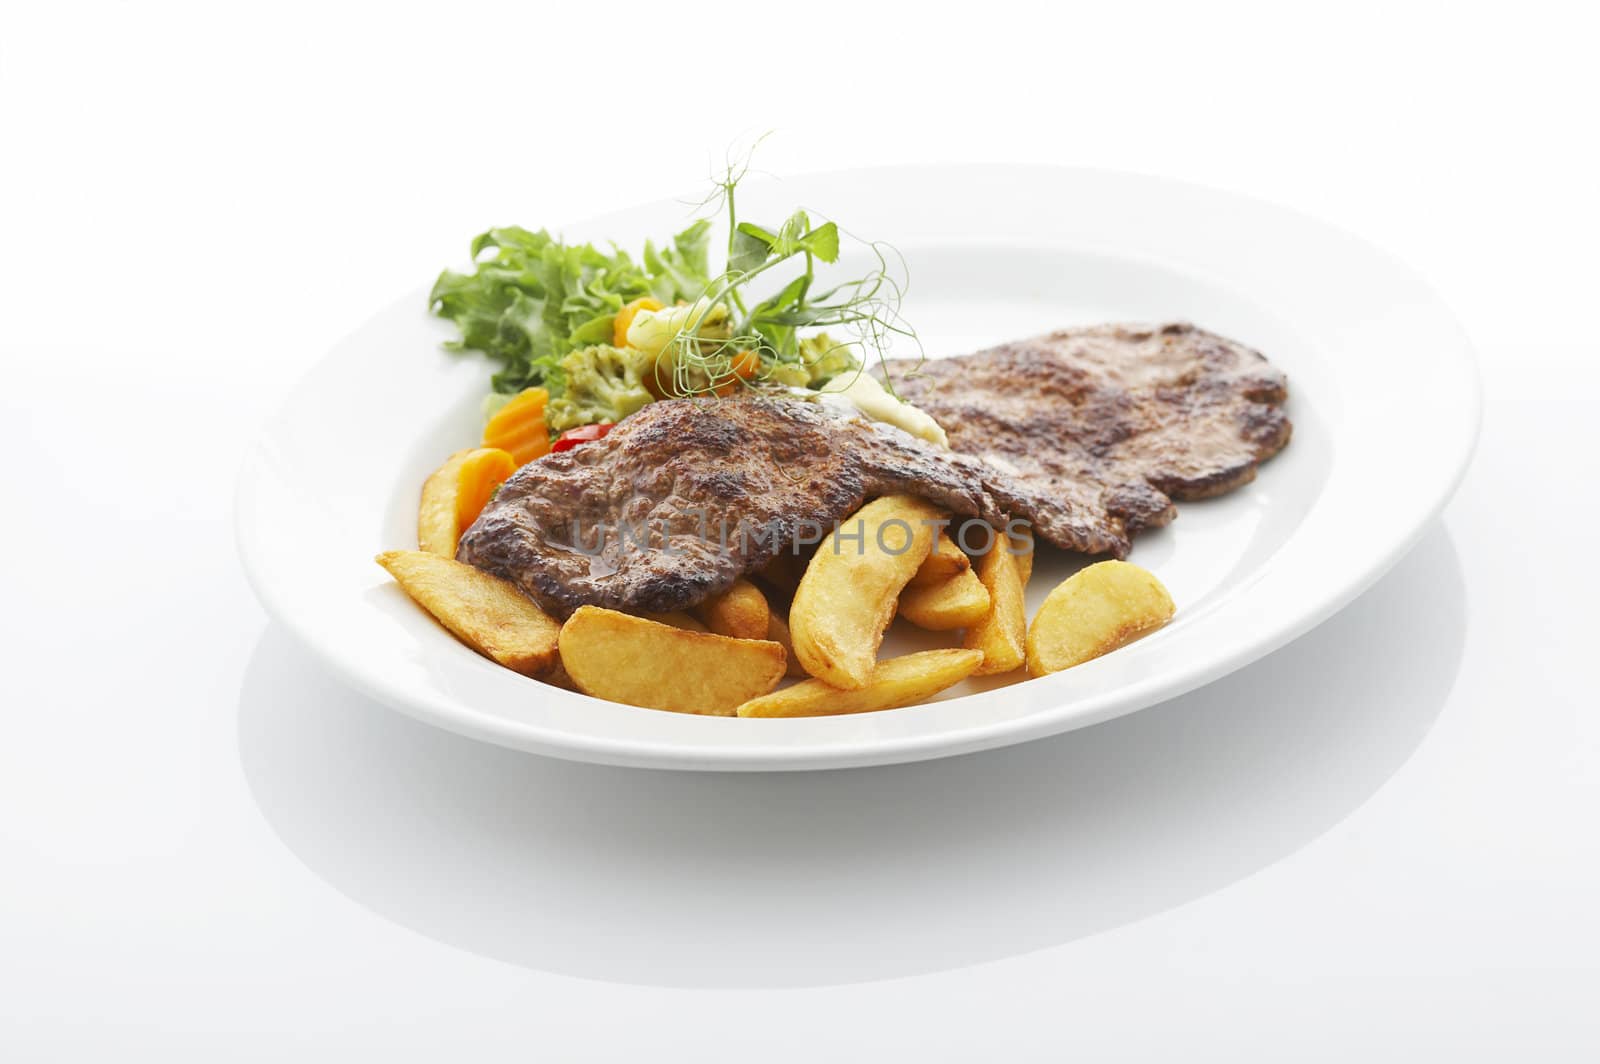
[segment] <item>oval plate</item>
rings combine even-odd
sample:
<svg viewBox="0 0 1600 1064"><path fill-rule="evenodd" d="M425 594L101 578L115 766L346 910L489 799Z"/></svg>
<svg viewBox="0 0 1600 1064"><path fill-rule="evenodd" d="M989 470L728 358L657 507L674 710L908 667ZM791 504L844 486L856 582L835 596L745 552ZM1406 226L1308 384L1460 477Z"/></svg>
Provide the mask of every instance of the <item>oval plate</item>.
<svg viewBox="0 0 1600 1064"><path fill-rule="evenodd" d="M1404 554L1453 492L1471 454L1480 414L1477 377L1467 341L1441 301L1411 272L1356 237L1279 207L1200 187L1124 174L1039 167L937 166L830 173L740 186L740 209L748 219L782 218L798 204L900 248L913 279L904 309L933 358L1080 323L1185 319L1259 349L1290 375L1294 441L1248 486L1218 500L1181 504L1177 522L1137 540L1131 558L1161 576L1180 607L1174 623L1144 640L1088 664L1041 680L969 683L926 705L882 713L800 720L747 720L685 716L602 702L520 677L466 650L410 602L371 560L380 550L415 546L415 505L423 478L452 451L476 443L489 365L441 351L454 327L427 314L425 289L408 296L344 341L299 386L247 455L236 502L240 551L251 583L270 614L355 687L415 717L472 737L554 756L614 764L697 770L797 770L891 763L963 753L1055 734L1137 710L1212 681L1290 641L1349 602ZM565 237L636 247L686 224L682 201L665 201L566 228ZM1041 554L1030 588L1030 611L1082 559ZM900 637L885 652L945 642L926 634Z"/></svg>

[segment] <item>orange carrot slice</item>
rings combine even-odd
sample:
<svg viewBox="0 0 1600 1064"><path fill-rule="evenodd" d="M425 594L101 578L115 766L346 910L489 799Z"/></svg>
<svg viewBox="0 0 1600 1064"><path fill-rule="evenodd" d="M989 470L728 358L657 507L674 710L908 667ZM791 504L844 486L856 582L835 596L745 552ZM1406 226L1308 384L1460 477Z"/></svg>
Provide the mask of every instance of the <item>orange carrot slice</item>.
<svg viewBox="0 0 1600 1064"><path fill-rule="evenodd" d="M508 452L493 447L458 451L424 483L418 518L418 542L423 551L447 557L454 557L460 534L475 521L497 487L515 471L515 461Z"/></svg>
<svg viewBox="0 0 1600 1064"><path fill-rule="evenodd" d="M713 389L716 395L724 397L732 394L743 385L739 382L754 380L760 374L760 357L755 351L745 350L737 353L731 358L731 371L733 376Z"/></svg>
<svg viewBox="0 0 1600 1064"><path fill-rule="evenodd" d="M519 467L547 453L551 447L545 417L548 394L546 388L527 388L513 398L490 418L484 430L483 446L508 451Z"/></svg>

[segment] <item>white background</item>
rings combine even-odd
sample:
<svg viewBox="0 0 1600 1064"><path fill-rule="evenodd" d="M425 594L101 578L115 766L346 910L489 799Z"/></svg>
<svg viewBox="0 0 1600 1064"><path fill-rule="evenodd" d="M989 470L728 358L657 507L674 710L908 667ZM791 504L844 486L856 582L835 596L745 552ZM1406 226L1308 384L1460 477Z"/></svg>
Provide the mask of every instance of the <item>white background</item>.
<svg viewBox="0 0 1600 1064"><path fill-rule="evenodd" d="M1557 5L1046 5L705 5L509 5L8 5L0 19L0 453L5 459L0 586L0 1057L21 1060L1059 1060L1592 1060L1599 1051L1600 725L1593 711L1593 554L1600 165L1594 28ZM265 620L239 575L229 530L232 477L253 429L330 343L464 255L468 237L491 223L553 224L697 188L728 142L771 128L760 163L774 172L911 161L1043 161L1133 170L1208 183L1294 206L1356 231L1420 269L1459 314L1481 356L1488 400L1479 458L1440 527L1374 591L1298 644L1196 695L1075 735L944 763L781 779L676 776L572 766L480 746L412 723L347 691Z"/></svg>

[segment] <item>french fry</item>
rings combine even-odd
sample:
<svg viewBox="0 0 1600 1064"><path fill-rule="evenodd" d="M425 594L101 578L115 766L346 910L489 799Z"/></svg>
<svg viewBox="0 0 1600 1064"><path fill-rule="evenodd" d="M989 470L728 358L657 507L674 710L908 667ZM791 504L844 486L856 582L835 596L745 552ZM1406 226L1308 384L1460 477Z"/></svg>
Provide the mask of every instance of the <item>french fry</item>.
<svg viewBox="0 0 1600 1064"><path fill-rule="evenodd" d="M788 623L776 610L769 612L767 639L778 643L784 647L787 655L786 676L796 678L803 678L808 675L794 653L792 636Z"/></svg>
<svg viewBox="0 0 1600 1064"><path fill-rule="evenodd" d="M746 579L739 579L727 591L706 600L698 609L698 615L711 632L736 638L767 639L771 613L766 599L755 585Z"/></svg>
<svg viewBox="0 0 1600 1064"><path fill-rule="evenodd" d="M515 471L516 463L512 456L503 450L485 447L460 451L453 455L424 482L418 516L418 542L421 550L453 559L460 536L476 519L497 487Z"/></svg>
<svg viewBox="0 0 1600 1064"><path fill-rule="evenodd" d="M936 649L883 660L875 664L865 685L856 690L841 690L816 679L807 680L746 702L737 708L739 717L803 717L868 712L902 707L922 701L970 676L983 662L982 652L976 650Z"/></svg>
<svg viewBox="0 0 1600 1064"><path fill-rule="evenodd" d="M1005 540L997 535L989 550L983 555L978 565L978 576L992 600L989 615L967 629L963 643L965 647L984 651L984 661L977 671L978 676L1009 672L1023 665L1025 658L1026 621L1021 582L1017 558L1007 550Z"/></svg>
<svg viewBox="0 0 1600 1064"><path fill-rule="evenodd" d="M940 512L926 500L899 494L871 501L845 520L820 544L797 589L789 619L796 655L808 673L839 688L854 690L866 686L885 631L893 617L900 592L932 549L932 522Z"/></svg>
<svg viewBox="0 0 1600 1064"><path fill-rule="evenodd" d="M392 575L404 591L446 628L474 650L519 673L537 677L550 672L557 663L557 643L561 625L508 582L466 564L423 551L388 551L377 556L376 561Z"/></svg>
<svg viewBox="0 0 1600 1064"><path fill-rule="evenodd" d="M1026 636L1026 657L1029 676L1037 677L1066 669L1122 647L1165 625L1176 610L1169 592L1153 574L1132 563L1110 560L1085 567L1052 590L1038 610Z"/></svg>
<svg viewBox="0 0 1600 1064"><path fill-rule="evenodd" d="M602 699L642 707L691 714L733 716L738 706L773 689L784 674L786 664L784 647L772 641L739 639L690 631L595 606L583 606L573 613L559 632L559 651L566 673L583 693Z"/></svg>
<svg viewBox="0 0 1600 1064"><path fill-rule="evenodd" d="M971 561L946 532L940 531L928 556L909 582L909 587L925 587L939 584L971 569Z"/></svg>
<svg viewBox="0 0 1600 1064"><path fill-rule="evenodd" d="M958 571L956 575L934 584L908 585L900 594L897 613L916 626L933 631L943 631L969 627L980 622L989 614L991 602L990 594L981 581L969 568Z"/></svg>

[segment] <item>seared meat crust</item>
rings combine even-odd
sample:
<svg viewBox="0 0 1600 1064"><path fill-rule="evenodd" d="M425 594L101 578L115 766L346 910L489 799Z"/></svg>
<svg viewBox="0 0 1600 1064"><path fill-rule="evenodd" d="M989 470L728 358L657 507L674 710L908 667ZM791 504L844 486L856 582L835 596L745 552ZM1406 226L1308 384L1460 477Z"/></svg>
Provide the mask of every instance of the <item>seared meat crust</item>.
<svg viewBox="0 0 1600 1064"><path fill-rule="evenodd" d="M1157 327L1114 325L1065 330L962 357L924 362L892 361L883 367L899 394L930 413L948 432L952 451L808 400L760 395L652 402L601 439L527 464L507 481L460 541L457 558L511 580L558 617L585 603L632 611L666 612L694 606L803 540L813 542L871 497L902 492L926 498L960 517L982 517L999 529L1010 517L1028 521L1040 537L1064 549L1125 557L1134 533L1172 521L1177 501L1219 495L1253 479L1258 465L1289 442L1285 377L1256 351L1180 322Z"/></svg>
<svg viewBox="0 0 1600 1064"><path fill-rule="evenodd" d="M883 366L899 395L928 412L947 432L952 448L1011 476L988 484L1001 507L1032 522L1038 535L1065 549L1125 557L1133 533L1168 523L1177 514L1173 502L1220 495L1254 479L1258 465L1288 443L1292 425L1280 407L1287 397L1287 378L1255 350L1184 323L1156 326L1110 325L1063 330L965 356L917 363L898 359Z"/></svg>
<svg viewBox="0 0 1600 1064"><path fill-rule="evenodd" d="M872 496L913 493L963 516L982 516L1001 526L1005 516L984 487L991 472L975 459L949 452L890 427L836 413L822 404L799 399L748 397L658 401L639 410L600 440L526 464L506 482L460 541L457 558L516 582L543 607L563 617L582 604L651 612L684 609L728 588L739 576L758 570L799 537L813 542Z"/></svg>

